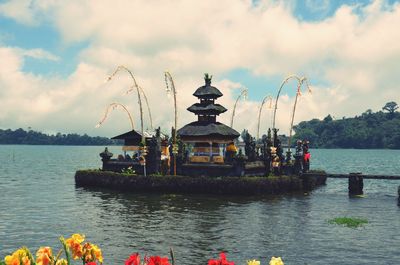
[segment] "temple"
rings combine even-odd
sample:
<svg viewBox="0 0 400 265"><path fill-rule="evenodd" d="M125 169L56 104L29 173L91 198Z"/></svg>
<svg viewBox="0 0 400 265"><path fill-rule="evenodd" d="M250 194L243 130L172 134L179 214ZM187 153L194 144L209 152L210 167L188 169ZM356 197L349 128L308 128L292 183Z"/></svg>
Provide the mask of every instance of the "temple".
<svg viewBox="0 0 400 265"><path fill-rule="evenodd" d="M193 95L198 98L200 102L193 105L186 109L197 116L197 120L186 125L177 131L179 137L186 147L186 156L184 160L187 162L182 165L182 173L190 175L194 173L199 174L205 173L206 175L210 175L209 168L217 169L220 164L221 168L227 170L223 166L231 162L227 153L232 149L228 145L233 145L233 141L241 135L237 131L226 125L217 121L217 116L227 111L227 109L221 105L214 102L223 95L217 88L211 85L211 76L205 73L205 84L197 89Z"/></svg>
<svg viewBox="0 0 400 265"><path fill-rule="evenodd" d="M122 150L125 154L121 154L115 159L111 159L112 155L107 149L100 154L103 162L103 170L122 172L127 168L131 168L138 174L152 174L194 176L263 176L268 175L272 172L276 175L286 174L287 175L304 173L309 171L308 141L298 141L294 160L291 159L291 152L287 150L287 156L283 156L283 150L278 135L278 128L268 129L268 134L261 139L255 139L245 129L242 134L242 149L238 151L236 144L240 135L236 130L222 123L217 121L217 116L228 111L225 107L215 102L223 95L218 88L211 85L211 76L205 74L205 84L195 90L193 94L199 101L186 109L197 116L197 120L187 124L178 130L173 129L171 138L162 134L159 127L155 132L144 132L143 138L141 133L133 130L111 138L125 140Z"/></svg>

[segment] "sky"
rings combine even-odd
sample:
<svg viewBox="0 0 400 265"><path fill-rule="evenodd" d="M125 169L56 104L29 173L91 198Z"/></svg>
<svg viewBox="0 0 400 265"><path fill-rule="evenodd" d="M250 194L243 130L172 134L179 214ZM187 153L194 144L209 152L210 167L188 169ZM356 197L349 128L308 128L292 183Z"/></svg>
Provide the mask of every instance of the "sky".
<svg viewBox="0 0 400 265"><path fill-rule="evenodd" d="M197 118L185 109L198 100L191 94L204 83L204 72L213 75L213 84L225 95L216 101L229 110L218 117L218 121L230 125L234 104L243 89L248 89L248 98L238 100L233 126L238 132L247 129L256 136L259 109L264 98L270 96L275 98L285 78L293 75L308 80L311 94L304 82L297 102L294 123L315 118L322 119L329 114L335 119L359 115L367 110L378 111L389 101L400 102L398 87L400 79L400 1L378 0L331 0L236 0L202 1L180 0L159 1L155 0L115 0L111 1L77 0L62 1L58 0L0 0L0 129L30 129L47 133L76 133L112 137L132 129L128 113L133 117L133 127L140 130L140 111L136 92L126 93L133 85L133 80L127 71L121 70L108 82L107 78L121 65L130 70L138 85L143 88L149 103L154 127L159 126L168 134L174 123L173 97L167 96L164 72L169 71L173 78L177 94L178 114L178 129ZM276 127L284 134L288 134L298 85L296 78L292 78L282 86L276 113ZM268 101L262 109L260 134L264 134L271 124L273 110ZM95 128L111 102L126 106L126 112L121 106L111 110L99 128ZM146 105L143 101L144 129L151 129Z"/></svg>

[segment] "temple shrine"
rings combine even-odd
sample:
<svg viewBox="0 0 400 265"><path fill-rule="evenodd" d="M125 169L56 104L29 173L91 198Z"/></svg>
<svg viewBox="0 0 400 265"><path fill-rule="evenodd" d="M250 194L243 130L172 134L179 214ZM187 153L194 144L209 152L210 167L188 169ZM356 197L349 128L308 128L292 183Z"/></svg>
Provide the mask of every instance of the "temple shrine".
<svg viewBox="0 0 400 265"><path fill-rule="evenodd" d="M178 143L173 141L167 136L162 134L159 127L155 132L146 132L142 134L133 130L123 134L113 137L113 139L121 139L125 141L122 147L123 154L118 155L116 159L112 159L112 155L107 149L100 154L103 162L103 170L122 172L130 167L136 174L152 174L194 176L263 176L268 175L272 172L276 175L286 174L287 175L304 173L309 170L308 142L299 142L292 162L289 149L285 158L283 154L283 149L280 143L276 128L272 128L273 138L270 129L268 135L258 141L245 130L242 134L242 144L245 148L240 150L234 145L238 142L239 132L217 120L217 116L228 111L225 107L215 102L223 95L219 89L211 85L211 76L205 73L205 84L195 90L193 94L199 101L186 109L197 116L197 120L187 124L175 132L173 127L172 138L178 137Z"/></svg>
<svg viewBox="0 0 400 265"><path fill-rule="evenodd" d="M219 89L211 85L211 76L205 73L205 84L197 89L193 95L198 98L200 102L194 104L186 109L197 116L198 120L184 126L177 131L178 136L185 145L187 150L185 160L187 162L182 165L182 171L187 174L195 173L194 168L195 166L198 174L200 168L206 171L210 166L215 169L218 165L222 166L229 163L229 157L226 152L232 150L233 141L241 135L237 131L226 125L217 121L217 116L227 111L227 109L221 105L214 102L223 95ZM210 172L203 172L208 174Z"/></svg>

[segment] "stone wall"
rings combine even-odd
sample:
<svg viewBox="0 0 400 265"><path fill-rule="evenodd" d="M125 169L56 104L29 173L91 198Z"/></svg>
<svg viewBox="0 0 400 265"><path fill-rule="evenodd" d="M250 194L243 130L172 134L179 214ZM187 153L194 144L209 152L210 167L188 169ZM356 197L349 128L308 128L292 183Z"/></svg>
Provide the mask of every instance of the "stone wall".
<svg viewBox="0 0 400 265"><path fill-rule="evenodd" d="M216 194L250 195L259 194L280 194L298 192L303 192L303 180L297 176L281 176L259 177L214 177L166 176L153 176L131 175L105 171L95 170L81 170L76 172L75 177L76 185L86 187L97 187L136 192L156 192L179 193L193 193Z"/></svg>

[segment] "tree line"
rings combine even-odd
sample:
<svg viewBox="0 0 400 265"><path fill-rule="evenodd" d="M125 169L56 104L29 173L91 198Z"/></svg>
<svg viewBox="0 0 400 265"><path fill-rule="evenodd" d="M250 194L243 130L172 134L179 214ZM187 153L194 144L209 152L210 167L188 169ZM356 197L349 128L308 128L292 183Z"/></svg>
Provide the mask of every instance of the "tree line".
<svg viewBox="0 0 400 265"><path fill-rule="evenodd" d="M400 149L400 113L396 111L399 107L396 102L387 102L381 111L375 112L369 109L360 115L352 118L333 119L331 115L326 116L323 120L315 119L301 122L294 127L295 134L293 140L302 139L306 139L310 141L310 145L315 148L346 148L369 149L379 148L390 149Z"/></svg>
<svg viewBox="0 0 400 265"><path fill-rule="evenodd" d="M88 134L81 135L73 133L71 134L64 134L58 133L55 135L50 135L35 131L31 130L27 131L21 128L14 130L9 129L5 130L0 129L0 144L15 144L38 145L113 145L120 144L120 142L115 140L110 139L105 137L93 137L86 135Z"/></svg>

